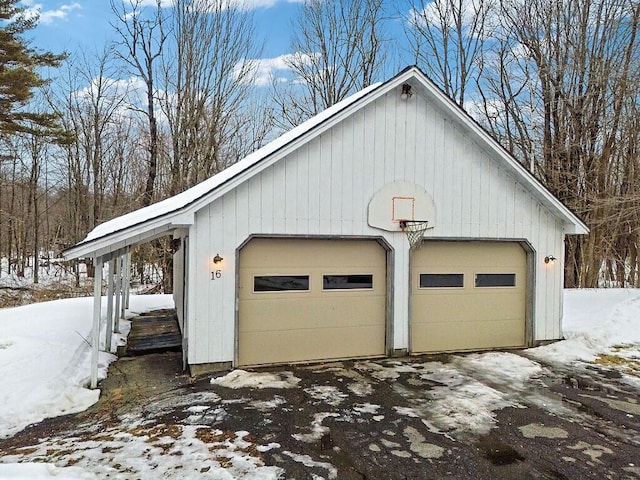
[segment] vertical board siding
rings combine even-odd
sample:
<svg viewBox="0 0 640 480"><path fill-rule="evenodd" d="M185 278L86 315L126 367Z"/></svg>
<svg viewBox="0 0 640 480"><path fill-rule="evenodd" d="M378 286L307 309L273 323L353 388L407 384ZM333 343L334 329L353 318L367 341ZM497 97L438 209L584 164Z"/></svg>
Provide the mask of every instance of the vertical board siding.
<svg viewBox="0 0 640 480"><path fill-rule="evenodd" d="M262 202L262 197L263 175L259 174L248 181L247 185L248 191L247 214L249 218L249 231L262 231L262 221L263 217L261 216L262 212L254 208L250 208L250 205L255 205Z"/></svg>
<svg viewBox="0 0 640 480"><path fill-rule="evenodd" d="M307 213L309 221L308 226L308 230L309 234L320 234L320 215L322 200L322 193L320 187L320 179L322 172L322 167L321 162L313 161L310 160L311 155L310 148L307 144L305 147L304 154L307 157L309 178L307 183L308 191L306 192L308 200L308 209Z"/></svg>
<svg viewBox="0 0 640 480"><path fill-rule="evenodd" d="M329 172L323 171L323 176L331 177L338 180L328 185L329 190L324 190L327 194L325 200L330 202L330 230L340 235L343 233L341 229L343 218L342 191L344 187L346 187L345 183L351 180L343 174L343 164L351 160L342 157L342 135L343 125L342 123L333 128L330 137L330 158L320 160L323 164L326 162Z"/></svg>
<svg viewBox="0 0 640 480"><path fill-rule="evenodd" d="M261 183L261 191L260 208L255 208L256 203L252 205L252 209L259 218L261 218L262 227L262 231L269 231L274 224L274 182L273 184L274 169L267 169L261 173L258 177ZM234 195L234 192L229 193Z"/></svg>
<svg viewBox="0 0 640 480"><path fill-rule="evenodd" d="M236 260L232 250L227 250L226 245L235 243L236 239L242 235L246 235L246 231L238 230L236 203L236 199L240 194L240 190L235 190L233 195L222 196L223 214L224 221L221 227L214 222L210 222L210 237L217 230L222 232L222 240L220 249L225 251L221 254L225 260L221 266L224 277L212 282L218 282L215 300L216 310L222 319L235 318L235 302L225 295L224 285L232 283L235 278L236 266ZM217 348L221 348L223 356L227 358L233 358L235 341L235 323L222 321L216 336L212 343Z"/></svg>
<svg viewBox="0 0 640 480"><path fill-rule="evenodd" d="M370 181L365 176L365 172L370 169L365 160L366 157L364 140L366 132L364 112L360 111L354 115L351 136L349 140L349 156L352 170L351 187L348 198L351 204L353 222L353 233L361 234L363 230L363 224L366 220L366 211L359 207L365 202L364 192L369 190Z"/></svg>
<svg viewBox="0 0 640 480"><path fill-rule="evenodd" d="M194 260L194 268L190 270L190 290L193 294L193 307L190 311L190 318L189 339L190 343L189 354L189 363L200 363L200 359L207 358L214 350L209 350L209 328L213 323L213 314L209 301L211 297L210 286L211 251L215 244L209 246L209 227L211 223L209 216L211 211L214 207L215 203L197 213L195 220L195 225L191 228L194 232L192 245L193 249L191 256ZM216 223L221 222L215 218Z"/></svg>
<svg viewBox="0 0 640 480"><path fill-rule="evenodd" d="M394 294L393 311L393 349L408 349L409 341L409 252L407 240L403 234L392 235L391 243L395 257L394 262L394 271L392 272L394 281L393 290Z"/></svg>
<svg viewBox="0 0 640 480"><path fill-rule="evenodd" d="M562 261L549 268L542 259L550 253L561 259L563 247L563 225L494 161L483 147L471 140L461 128L449 120L444 111L417 95L402 101L395 92L389 92L307 143L197 212L193 238L194 267L190 271L195 308L189 311L190 340L189 363L233 361L235 346L236 293L235 265L237 248L252 235L294 235L383 236L392 247L393 263L393 348L408 348L409 255L406 237L401 232L384 232L367 225L367 206L374 193L389 182L406 181L424 186L435 202L437 213L434 227L427 231L426 236L441 238L525 239L532 247L537 282L534 309L534 340L559 339L562 302ZM218 252L225 258L222 281L210 281L210 260Z"/></svg>

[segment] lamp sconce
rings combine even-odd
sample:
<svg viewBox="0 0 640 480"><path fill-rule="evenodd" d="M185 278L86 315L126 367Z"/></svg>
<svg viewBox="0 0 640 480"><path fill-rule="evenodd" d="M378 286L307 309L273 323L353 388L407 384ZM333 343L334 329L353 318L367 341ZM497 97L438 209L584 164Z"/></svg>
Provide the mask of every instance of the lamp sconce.
<svg viewBox="0 0 640 480"><path fill-rule="evenodd" d="M404 83L401 88L401 99L406 100L413 96L414 93L412 87L409 83Z"/></svg>
<svg viewBox="0 0 640 480"><path fill-rule="evenodd" d="M544 259L545 264L553 263L556 259L557 258L552 255L547 255Z"/></svg>
<svg viewBox="0 0 640 480"><path fill-rule="evenodd" d="M216 254L216 255L213 259L214 264L219 265L225 259L218 254Z"/></svg>

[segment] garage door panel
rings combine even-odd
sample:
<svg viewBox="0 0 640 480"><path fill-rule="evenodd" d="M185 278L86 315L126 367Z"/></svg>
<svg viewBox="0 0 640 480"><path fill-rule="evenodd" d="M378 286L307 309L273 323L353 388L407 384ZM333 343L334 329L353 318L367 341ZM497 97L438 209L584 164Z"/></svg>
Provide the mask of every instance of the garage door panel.
<svg viewBox="0 0 640 480"><path fill-rule="evenodd" d="M354 308L354 301L358 302L357 298L351 297L340 299L335 299L330 303L317 299L300 298L286 301L291 310L291 314L283 314L282 299L250 301L243 302L243 321L240 325L239 332L295 329L300 328L318 328L375 325L383 329L385 324L384 318L385 306L384 297L375 302L362 302Z"/></svg>
<svg viewBox="0 0 640 480"><path fill-rule="evenodd" d="M437 250L438 254L429 260L429 265L435 268L449 269L450 267L458 265L464 267L471 265L481 268L492 268L501 269L505 267L522 267L521 259L522 255L522 247L516 243L504 242L476 242L462 241L436 242L440 245L433 245L434 242L426 241L424 244L425 247L415 251L411 255L421 255L424 250L428 248L431 243L431 250ZM495 256L497 243L500 249L499 256Z"/></svg>
<svg viewBox="0 0 640 480"><path fill-rule="evenodd" d="M385 252L376 241L341 241L305 239L277 239L259 238L253 240L242 249L242 263L257 269L263 268L268 270L274 267L274 260L278 260L275 266L283 269L302 266L309 266L310 255L319 262L322 267L329 270L370 265L366 258L385 256ZM341 243L340 248L336 249L336 242Z"/></svg>
<svg viewBox="0 0 640 480"><path fill-rule="evenodd" d="M478 293L465 290L455 293L433 293L421 296L418 300L414 299L417 318L414 320L418 323L434 321L434 319L450 317L460 317L464 318L473 317L484 318L488 316L489 319L516 311L523 313L525 297L524 295L515 295L511 292L505 291Z"/></svg>
<svg viewBox="0 0 640 480"><path fill-rule="evenodd" d="M304 350L311 359L325 358L344 358L369 356L373 345L380 351L384 351L385 335L375 326L363 326L358 328L351 327L318 329L306 329L263 332L247 332L242 337L243 341L239 346L239 355L243 360L243 365L254 365L300 361L300 350Z"/></svg>
<svg viewBox="0 0 640 480"><path fill-rule="evenodd" d="M386 284L386 251L374 240L254 239L240 252L239 293L238 365L248 365L365 356L383 355L385 350L387 289ZM309 291L268 291L254 292L254 277L259 276L309 275ZM324 275L329 276L324 285Z"/></svg>
<svg viewBox="0 0 640 480"><path fill-rule="evenodd" d="M526 254L520 245L514 242L469 241L465 242L426 241L421 249L412 252L411 265L412 272L411 305L411 349L413 353L462 350L525 345L525 326L527 281ZM420 289L420 274L455 274L464 276L463 287L455 288L433 287L431 283ZM510 282L515 279L515 286L476 286L477 274L499 274L495 280Z"/></svg>
<svg viewBox="0 0 640 480"><path fill-rule="evenodd" d="M418 325L412 330L412 334L420 344L424 346L425 351L453 351L496 348L518 347L524 343L524 334L518 322L506 321L481 322L442 322ZM452 347L446 349L446 344Z"/></svg>

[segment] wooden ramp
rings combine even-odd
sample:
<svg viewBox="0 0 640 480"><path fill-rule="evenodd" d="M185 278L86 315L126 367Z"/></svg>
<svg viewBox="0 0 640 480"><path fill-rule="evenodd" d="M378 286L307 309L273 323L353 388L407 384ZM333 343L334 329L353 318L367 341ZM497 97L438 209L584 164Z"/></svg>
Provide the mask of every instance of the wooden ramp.
<svg viewBox="0 0 640 480"><path fill-rule="evenodd" d="M180 350L182 347L182 338L178 323L177 317L174 310L167 310L163 311L150 312L146 314L131 318L131 330L127 338L126 355L136 355L153 352L171 350Z"/></svg>

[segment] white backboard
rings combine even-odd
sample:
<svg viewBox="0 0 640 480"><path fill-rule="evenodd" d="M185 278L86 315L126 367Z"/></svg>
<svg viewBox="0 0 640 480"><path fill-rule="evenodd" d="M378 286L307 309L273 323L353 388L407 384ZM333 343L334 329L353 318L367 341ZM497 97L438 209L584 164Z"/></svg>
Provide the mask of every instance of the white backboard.
<svg viewBox="0 0 640 480"><path fill-rule="evenodd" d="M423 187L410 182L398 181L387 184L375 193L369 203L368 210L368 224L373 227L388 231L400 231L399 223L403 220L421 220L428 221L428 228L433 228L436 223L436 209L433 200Z"/></svg>

